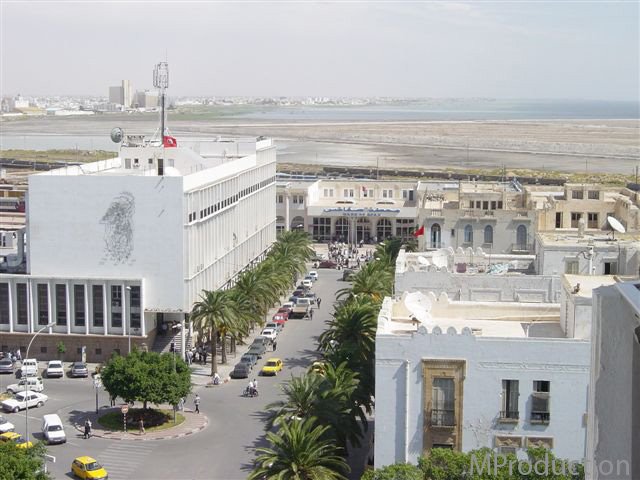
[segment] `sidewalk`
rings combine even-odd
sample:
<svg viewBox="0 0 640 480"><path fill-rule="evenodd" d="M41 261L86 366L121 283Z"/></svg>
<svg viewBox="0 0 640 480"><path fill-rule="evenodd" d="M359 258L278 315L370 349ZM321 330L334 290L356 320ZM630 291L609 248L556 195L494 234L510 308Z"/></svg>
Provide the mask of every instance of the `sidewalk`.
<svg viewBox="0 0 640 480"><path fill-rule="evenodd" d="M117 431L112 431L104 429L98 422L98 417L106 413L113 411L119 411L120 407L105 407L100 409L100 413L96 415L95 411L83 415L83 419L89 418L92 424L92 436L114 440L125 440L132 441L163 440L179 438L199 432L208 426L209 421L207 416L201 413L197 414L189 409L179 412L185 417L185 421L178 426L158 431L148 432L144 434L140 434L137 428L130 430L126 433ZM84 424L74 424L75 428L81 435L84 435ZM168 405L161 405L160 408L168 410L173 408Z"/></svg>

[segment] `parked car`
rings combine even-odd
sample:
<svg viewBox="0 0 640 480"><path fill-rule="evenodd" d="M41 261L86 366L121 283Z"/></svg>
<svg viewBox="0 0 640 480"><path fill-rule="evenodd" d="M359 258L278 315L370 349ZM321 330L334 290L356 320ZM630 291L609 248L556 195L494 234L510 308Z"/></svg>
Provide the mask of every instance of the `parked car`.
<svg viewBox="0 0 640 480"><path fill-rule="evenodd" d="M256 364L258 360L257 356L253 354L246 353L240 358L240 363L244 363L248 365L251 370L255 364Z"/></svg>
<svg viewBox="0 0 640 480"><path fill-rule="evenodd" d="M14 364L10 357L6 357L0 360L0 373L8 373L13 374L14 372Z"/></svg>
<svg viewBox="0 0 640 480"><path fill-rule="evenodd" d="M64 376L63 365L61 361L57 360L52 360L48 362L45 374L47 378L52 378L56 377L59 378Z"/></svg>
<svg viewBox="0 0 640 480"><path fill-rule="evenodd" d="M283 303L280 308L279 311L280 312L284 310L288 310L289 312L291 311L293 307L293 303L291 302L285 302L287 303Z"/></svg>
<svg viewBox="0 0 640 480"><path fill-rule="evenodd" d="M257 336L253 341L251 346L255 345L256 344L260 344L266 347L271 341L271 340L265 337L261 336Z"/></svg>
<svg viewBox="0 0 640 480"><path fill-rule="evenodd" d="M261 371L261 375L277 375L278 372L282 370L283 366L282 360L278 358L270 358L263 367Z"/></svg>
<svg viewBox="0 0 640 480"><path fill-rule="evenodd" d="M236 364L233 370L230 374L230 377L234 379L243 378L248 378L250 371L250 370L249 366L245 363L240 363Z"/></svg>
<svg viewBox="0 0 640 480"><path fill-rule="evenodd" d="M320 262L318 266L320 268L335 268L337 267L337 263L331 260L324 260Z"/></svg>
<svg viewBox="0 0 640 480"><path fill-rule="evenodd" d="M267 329L271 329L275 330L278 335L284 327L284 324L282 323L268 322L265 326L264 328Z"/></svg>
<svg viewBox="0 0 640 480"><path fill-rule="evenodd" d="M275 329L267 328L266 328L261 332L260 336L267 338L272 342L276 339L277 335L277 331Z"/></svg>
<svg viewBox="0 0 640 480"><path fill-rule="evenodd" d="M279 316L283 316L286 318L288 318L289 314L292 310L293 309L293 305L292 305L289 307L285 308L283 307L278 310L274 316L279 315Z"/></svg>
<svg viewBox="0 0 640 480"><path fill-rule="evenodd" d="M48 444L66 443L66 436L62 422L60 417L56 414L43 415L42 432L44 437Z"/></svg>
<svg viewBox="0 0 640 480"><path fill-rule="evenodd" d="M41 377L26 377L21 379L18 383L9 385L7 388L7 391L13 394L23 391L30 390L28 391L40 392L44 390L44 385Z"/></svg>
<svg viewBox="0 0 640 480"><path fill-rule="evenodd" d="M86 364L81 362L74 362L71 366L69 372L70 376L75 378L80 377L88 377L89 373L88 374L88 369Z"/></svg>
<svg viewBox="0 0 640 480"><path fill-rule="evenodd" d="M4 417L0 415L0 433L4 433L14 431L15 427L15 426Z"/></svg>
<svg viewBox="0 0 640 480"><path fill-rule="evenodd" d="M311 303L315 302L316 294L313 292L306 292L302 298L307 298L312 300L313 302Z"/></svg>
<svg viewBox="0 0 640 480"><path fill-rule="evenodd" d="M37 376L38 372L38 363L36 359L24 359L22 363L20 371L22 376Z"/></svg>
<svg viewBox="0 0 640 480"><path fill-rule="evenodd" d="M309 270L308 276L312 278L313 278L314 281L317 281L319 276L318 277L318 272L314 270L310 271Z"/></svg>
<svg viewBox="0 0 640 480"><path fill-rule="evenodd" d="M302 280L302 285L307 288L312 288L313 284L313 283L311 279L306 279Z"/></svg>
<svg viewBox="0 0 640 480"><path fill-rule="evenodd" d="M281 326L283 329L285 324L288 320L288 315L278 314L276 314L272 319L272 323L274 323L277 325Z"/></svg>
<svg viewBox="0 0 640 480"><path fill-rule="evenodd" d="M83 479L100 480L104 480L108 479L108 473L96 460L88 456L82 456L74 459L71 466L72 474L77 477Z"/></svg>
<svg viewBox="0 0 640 480"><path fill-rule="evenodd" d="M294 297L301 297L305 293L303 289L299 288L293 292L292 295Z"/></svg>
<svg viewBox="0 0 640 480"><path fill-rule="evenodd" d="M19 434L15 432L8 432L6 433L0 434L0 441L5 442L14 442L18 448L29 448L33 447L33 443L29 441L28 442Z"/></svg>
<svg viewBox="0 0 640 480"><path fill-rule="evenodd" d="M27 408L27 404L29 408L42 407L49 397L41 393L33 392L20 392L15 395L15 397L2 402L2 407L4 411L17 413L20 410Z"/></svg>
<svg viewBox="0 0 640 480"><path fill-rule="evenodd" d="M262 358L262 357L266 352L266 347L265 345L261 343L257 344L253 343L247 352L249 354L255 355L258 358Z"/></svg>

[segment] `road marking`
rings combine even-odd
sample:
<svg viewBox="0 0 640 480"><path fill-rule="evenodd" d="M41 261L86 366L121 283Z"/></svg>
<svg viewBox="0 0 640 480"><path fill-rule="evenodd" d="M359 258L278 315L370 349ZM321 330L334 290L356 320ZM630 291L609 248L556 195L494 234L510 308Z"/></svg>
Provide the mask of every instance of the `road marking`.
<svg viewBox="0 0 640 480"><path fill-rule="evenodd" d="M109 478L115 480L126 480L133 477L135 470L144 464L144 459L155 449L155 445L139 443L129 444L118 442L111 445L100 454L100 461L105 467L109 473Z"/></svg>

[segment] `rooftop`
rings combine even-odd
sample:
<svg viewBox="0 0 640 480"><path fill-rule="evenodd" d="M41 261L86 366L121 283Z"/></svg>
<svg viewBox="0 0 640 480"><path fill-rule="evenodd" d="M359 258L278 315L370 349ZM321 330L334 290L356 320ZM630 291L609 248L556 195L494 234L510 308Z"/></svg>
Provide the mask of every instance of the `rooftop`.
<svg viewBox="0 0 640 480"><path fill-rule="evenodd" d="M553 232L539 232L537 236L543 246L578 246L581 248L592 245L596 248L601 247L610 247L625 244L640 242L640 233L635 233L631 232L623 233L614 232L611 230L607 231L585 232L581 237L577 230L557 230Z"/></svg>
<svg viewBox="0 0 640 480"><path fill-rule="evenodd" d="M441 271L450 272L458 274L487 275L520 275L525 272L532 271L532 264L535 260L535 255L503 254L493 254L485 252L479 246L475 249L469 248L464 249L460 247L456 250L450 247L426 252L408 252L401 250L396 261L396 272L400 273L410 271L420 272Z"/></svg>
<svg viewBox="0 0 640 480"><path fill-rule="evenodd" d="M432 292L426 295L419 292L405 293L399 299L385 298L379 317L377 334L400 335L410 334L423 327L431 334L470 334L485 337L530 338L566 338L560 326L560 304L523 303L517 302L481 302L453 301L444 293L437 296Z"/></svg>
<svg viewBox="0 0 640 480"><path fill-rule="evenodd" d="M564 274L564 280L565 286L568 286L571 290L574 296L584 298L592 298L592 291L599 287L612 285L620 282L621 280L618 276L608 275L580 275Z"/></svg>

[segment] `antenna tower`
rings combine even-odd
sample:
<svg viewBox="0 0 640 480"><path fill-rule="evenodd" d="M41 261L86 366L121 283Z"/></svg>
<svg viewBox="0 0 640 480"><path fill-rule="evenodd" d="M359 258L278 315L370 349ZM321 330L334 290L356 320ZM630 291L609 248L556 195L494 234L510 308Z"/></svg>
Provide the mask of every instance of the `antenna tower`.
<svg viewBox="0 0 640 480"><path fill-rule="evenodd" d="M160 62L154 67L153 86L159 90L161 109L161 129L160 133L161 139L161 143L164 144L165 138L165 106L166 90L169 85L169 71L167 62Z"/></svg>

